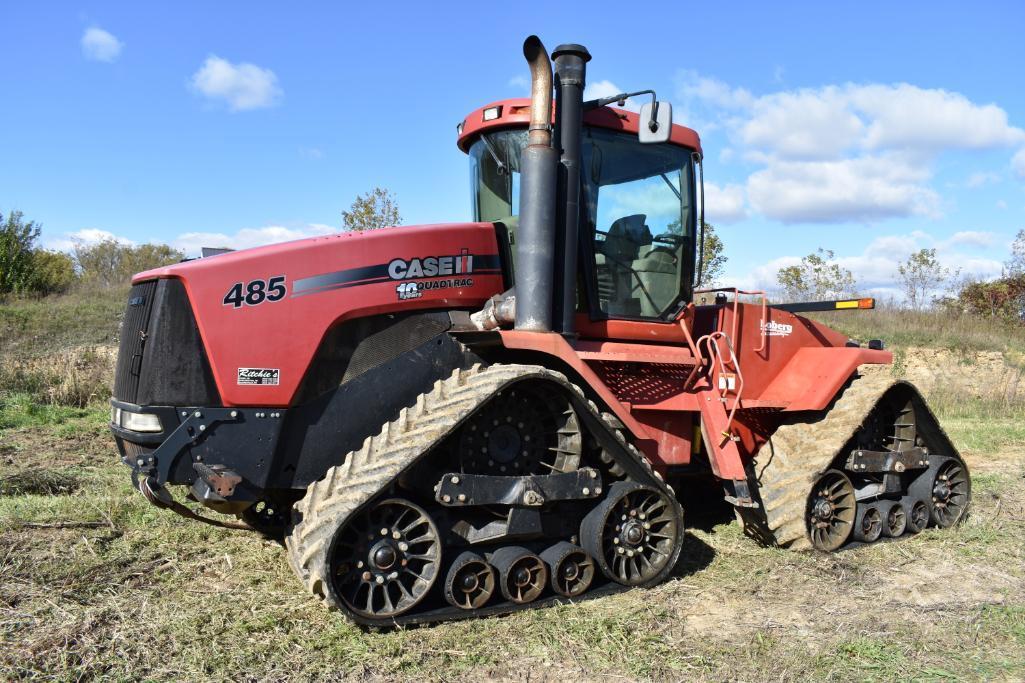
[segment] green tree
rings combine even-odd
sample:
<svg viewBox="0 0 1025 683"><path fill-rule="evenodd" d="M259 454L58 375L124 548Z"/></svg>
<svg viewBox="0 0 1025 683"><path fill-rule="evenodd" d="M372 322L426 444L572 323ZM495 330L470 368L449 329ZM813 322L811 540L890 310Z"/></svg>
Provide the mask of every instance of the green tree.
<svg viewBox="0 0 1025 683"><path fill-rule="evenodd" d="M32 221L24 221L22 211L10 211L6 218L0 213L0 295L27 291L32 270L34 247L42 226Z"/></svg>
<svg viewBox="0 0 1025 683"><path fill-rule="evenodd" d="M959 270L952 270L941 265L936 256L936 249L923 249L911 254L906 261L898 265L898 279L904 291L908 305L915 310L921 310L934 301L936 295L958 276Z"/></svg>
<svg viewBox="0 0 1025 683"><path fill-rule="evenodd" d="M172 264L181 261L184 257L184 253L164 244L146 244L135 246L127 245L111 238L94 244L76 243L73 252L75 268L83 284L102 287L111 287L125 284L136 273Z"/></svg>
<svg viewBox="0 0 1025 683"><path fill-rule="evenodd" d="M853 297L856 292L856 281L851 271L839 265L835 260L835 255L833 251L820 248L817 251L802 258L800 264L785 267L778 270L777 281L784 291L784 295L788 301L809 301Z"/></svg>
<svg viewBox="0 0 1025 683"><path fill-rule="evenodd" d="M705 222L703 240L703 264L700 278L697 284L699 288L713 286L723 275L728 258L724 252L724 244L712 224Z"/></svg>
<svg viewBox="0 0 1025 683"><path fill-rule="evenodd" d="M392 194L387 190L377 187L365 194L356 197L349 211L342 211L343 229L353 231L372 230L401 224L401 218L397 204Z"/></svg>
<svg viewBox="0 0 1025 683"><path fill-rule="evenodd" d="M75 274L73 262L69 255L62 252L37 249L32 254L31 272L27 282L27 290L39 294L46 295L66 292L71 286L75 280Z"/></svg>

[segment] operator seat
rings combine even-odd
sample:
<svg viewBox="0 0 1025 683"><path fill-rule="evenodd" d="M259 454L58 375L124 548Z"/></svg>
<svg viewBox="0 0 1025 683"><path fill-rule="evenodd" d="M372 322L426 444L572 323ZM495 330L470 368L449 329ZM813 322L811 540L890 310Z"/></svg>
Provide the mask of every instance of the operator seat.
<svg viewBox="0 0 1025 683"><path fill-rule="evenodd" d="M642 248L651 244L652 238L645 224L646 214L635 214L622 217L613 222L604 241L596 249L596 262L598 274L599 297L603 300L607 300L607 312L614 315L637 316L641 315L641 301L633 296L634 280L633 265Z"/></svg>
<svg viewBox="0 0 1025 683"><path fill-rule="evenodd" d="M678 257L671 246L650 244L640 248L638 258L633 261L634 281L634 293L640 304L641 315L647 317L658 317L663 311L675 298L679 290L678 273Z"/></svg>

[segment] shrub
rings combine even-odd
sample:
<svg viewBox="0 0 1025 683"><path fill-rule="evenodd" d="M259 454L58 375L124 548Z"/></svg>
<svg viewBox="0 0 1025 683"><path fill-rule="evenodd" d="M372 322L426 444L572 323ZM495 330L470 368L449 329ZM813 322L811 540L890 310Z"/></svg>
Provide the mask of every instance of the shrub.
<svg viewBox="0 0 1025 683"><path fill-rule="evenodd" d="M32 252L31 271L27 280L27 290L33 293L44 295L63 293L67 291L75 280L74 266L71 258L66 253L39 249Z"/></svg>
<svg viewBox="0 0 1025 683"><path fill-rule="evenodd" d="M79 243L75 246L73 257L76 270L83 285L107 288L123 285L136 273L180 262L184 257L184 253L164 244L145 244L136 246L128 245L113 239L108 239L94 244Z"/></svg>

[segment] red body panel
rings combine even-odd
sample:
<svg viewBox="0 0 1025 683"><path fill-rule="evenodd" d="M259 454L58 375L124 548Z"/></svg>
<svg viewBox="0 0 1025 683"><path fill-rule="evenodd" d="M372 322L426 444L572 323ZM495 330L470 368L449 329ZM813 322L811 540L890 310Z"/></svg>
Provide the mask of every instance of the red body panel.
<svg viewBox="0 0 1025 683"><path fill-rule="evenodd" d="M502 341L507 348L542 352L556 357L576 371L637 439L637 444L660 467L689 464L694 447L694 426L701 423L712 469L717 476L727 479L745 479L744 464L756 454L786 412L823 410L861 364L883 364L893 362L891 353L847 346L847 338L831 329L795 314L752 303L688 309L676 323L652 323L641 321L592 321L578 315L582 339L570 344L558 334L502 331ZM687 339L719 332L727 334L738 357L733 365L725 340L718 347L729 361L723 366L711 362L711 371L700 375L688 386L697 358ZM697 343L700 364L708 367L708 349Z"/></svg>
<svg viewBox="0 0 1025 683"><path fill-rule="evenodd" d="M464 119L457 143L460 149L465 152L478 134L486 130L514 127L527 128L530 116L530 100L526 98L514 98L491 103L472 112ZM592 126L636 134L639 129L639 116L635 113L611 107L604 107L584 112L584 124ZM684 126L673 124L669 142L701 152L701 143L697 132ZM484 111L498 108L498 117L488 121L484 121Z"/></svg>
<svg viewBox="0 0 1025 683"><path fill-rule="evenodd" d="M344 233L245 250L187 262L138 274L132 282L162 277L174 277L184 281L224 406L285 406L290 403L325 333L336 323L349 319L391 312L419 309L477 309L491 296L504 289L494 226L488 222L394 228L358 233ZM236 307L222 302L235 284L284 276L287 293L281 300ZM419 269L427 269L424 258L451 257L444 276L395 279L394 274L406 274L414 268L389 265L395 260L421 259ZM263 368L279 370L278 384L239 384L239 368ZM398 291L416 282L417 291ZM467 273L466 256L473 257Z"/></svg>

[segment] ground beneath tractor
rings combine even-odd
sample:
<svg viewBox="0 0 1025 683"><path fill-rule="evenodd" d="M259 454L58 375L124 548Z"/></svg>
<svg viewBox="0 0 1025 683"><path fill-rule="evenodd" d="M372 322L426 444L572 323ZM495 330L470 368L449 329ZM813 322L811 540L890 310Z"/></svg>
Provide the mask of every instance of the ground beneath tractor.
<svg viewBox="0 0 1025 683"><path fill-rule="evenodd" d="M974 508L966 525L827 555L762 548L743 536L726 506L688 510L689 533L676 577L655 588L505 617L389 632L366 632L324 609L302 591L284 559L284 548L253 535L198 525L152 508L128 486L111 448L103 409L45 410L7 401L0 410L0 680L35 675L65 679L97 677L205 680L313 678L551 680L607 677L730 680L800 679L1021 679L1025 666L1025 401L1015 389L1021 372L987 356L940 352L922 365L909 350L904 369L920 384L973 471Z"/></svg>

